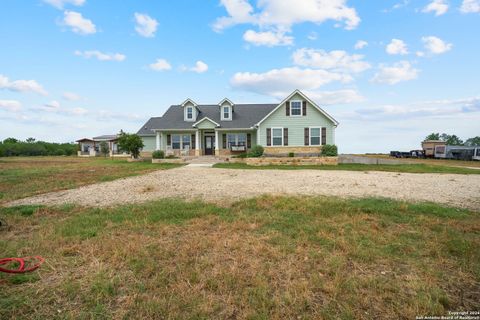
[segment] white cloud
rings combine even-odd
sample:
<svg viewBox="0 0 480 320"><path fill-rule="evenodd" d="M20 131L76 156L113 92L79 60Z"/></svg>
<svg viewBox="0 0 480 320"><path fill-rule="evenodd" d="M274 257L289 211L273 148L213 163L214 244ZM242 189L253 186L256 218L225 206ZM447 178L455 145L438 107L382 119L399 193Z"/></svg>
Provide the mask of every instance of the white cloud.
<svg viewBox="0 0 480 320"><path fill-rule="evenodd" d="M34 80L20 80L10 81L7 77L0 74L0 89L6 89L11 91L22 92L33 92L42 95L46 96L48 94L39 83Z"/></svg>
<svg viewBox="0 0 480 320"><path fill-rule="evenodd" d="M78 95L78 94L70 92L64 92L62 96L63 98L64 99L70 101L76 101L81 100L81 96Z"/></svg>
<svg viewBox="0 0 480 320"><path fill-rule="evenodd" d="M421 51L417 51L416 54L416 56L420 57L424 57L425 55L425 53Z"/></svg>
<svg viewBox="0 0 480 320"><path fill-rule="evenodd" d="M463 0L460 10L463 13L480 13L480 0Z"/></svg>
<svg viewBox="0 0 480 320"><path fill-rule="evenodd" d="M368 42L363 40L358 40L355 45L354 48L354 49L359 50L365 48L367 45L368 47Z"/></svg>
<svg viewBox="0 0 480 320"><path fill-rule="evenodd" d="M424 101L401 105L385 105L381 106L356 110L351 116L355 118L372 119L391 119L396 120L400 118L412 118L439 117L450 116L463 113L469 113L480 112L480 98L466 98L468 99L446 100Z"/></svg>
<svg viewBox="0 0 480 320"><path fill-rule="evenodd" d="M164 71L171 70L172 68L170 64L167 60L163 59L157 59L156 62L149 65L149 68L155 71Z"/></svg>
<svg viewBox="0 0 480 320"><path fill-rule="evenodd" d="M60 108L60 104L59 102L54 100L49 103L45 104L45 107L50 109L57 110Z"/></svg>
<svg viewBox="0 0 480 320"><path fill-rule="evenodd" d="M96 33L96 27L91 20L84 18L81 13L66 10L64 13L63 23L71 28L73 32L84 35Z"/></svg>
<svg viewBox="0 0 480 320"><path fill-rule="evenodd" d="M447 43L441 39L437 37L433 36L429 36L427 37L422 37L422 40L426 49L431 53L434 54L441 54L446 52L450 50L453 46L451 43Z"/></svg>
<svg viewBox="0 0 480 320"><path fill-rule="evenodd" d="M100 61L116 61L120 62L125 60L126 56L122 54L118 53L103 53L97 50L83 51L78 51L78 50L74 52L75 55L80 56L81 56L88 59L93 57Z"/></svg>
<svg viewBox="0 0 480 320"><path fill-rule="evenodd" d="M386 46L386 52L391 55L404 55L408 54L408 50L407 46L404 41L403 41L399 39L392 39L390 43Z"/></svg>
<svg viewBox="0 0 480 320"><path fill-rule="evenodd" d="M333 105L346 104L357 103L365 101L365 98L359 94L356 90L348 89L332 91L304 91L305 94L319 104L324 105ZM278 98L283 98L287 96L291 92L287 92L284 94Z"/></svg>
<svg viewBox="0 0 480 320"><path fill-rule="evenodd" d="M152 18L146 14L136 13L134 15L136 24L135 29L139 35L143 36L144 37L154 37L158 26L158 21Z"/></svg>
<svg viewBox="0 0 480 320"><path fill-rule="evenodd" d="M257 32L253 30L248 30L243 34L243 39L247 42L252 44L256 46L267 46L269 47L278 46L293 45L293 37L287 36L282 32L274 32L270 31L262 32Z"/></svg>
<svg viewBox="0 0 480 320"><path fill-rule="evenodd" d="M6 110L12 112L16 112L20 111L22 107L21 103L15 100L0 100L0 110Z"/></svg>
<svg viewBox="0 0 480 320"><path fill-rule="evenodd" d="M364 56L356 54L350 55L346 52L341 50L335 50L328 52L323 50L319 50L304 48L302 48L295 51L292 56L295 64L300 66L324 69L330 69L338 71L358 73L366 70L371 67L369 63L363 60Z"/></svg>
<svg viewBox="0 0 480 320"><path fill-rule="evenodd" d="M355 29L361 21L355 9L346 5L346 0L302 0L302 5L298 5L298 0L258 0L256 11L248 0L220 0L221 3L226 9L228 16L218 18L213 25L213 29L218 32L235 25L242 24L251 24L257 26L261 29L261 33L268 31L274 34L284 34L291 31L292 25L308 22L319 24L329 20L337 21L337 25L341 22L343 22L347 30Z"/></svg>
<svg viewBox="0 0 480 320"><path fill-rule="evenodd" d="M448 11L449 7L448 3L444 0L434 0L422 9L422 12L427 13L431 12L435 12L435 16L439 16L444 14Z"/></svg>
<svg viewBox="0 0 480 320"><path fill-rule="evenodd" d="M345 74L330 72L325 70L303 69L296 67L289 67L291 68L275 69L262 73L238 72L230 80L232 87L261 94L278 97L284 96L286 92L291 92L297 88L303 90L315 90L322 86L335 81L339 81L345 83L349 82L353 80L351 76Z"/></svg>
<svg viewBox="0 0 480 320"><path fill-rule="evenodd" d="M194 67L190 68L190 72L191 71L198 73L203 73L207 71L208 69L208 65L202 61L198 60L200 61L197 61Z"/></svg>
<svg viewBox="0 0 480 320"><path fill-rule="evenodd" d="M83 0L43 0L44 2L53 6L58 9L63 9L64 6L68 4L76 6L81 6L87 1Z"/></svg>
<svg viewBox="0 0 480 320"><path fill-rule="evenodd" d="M416 79L418 76L419 70L412 67L412 65L407 61L401 61L396 63L391 66L384 65L380 65L379 72L376 73L371 81L378 83L383 83L393 85L403 81L406 81Z"/></svg>

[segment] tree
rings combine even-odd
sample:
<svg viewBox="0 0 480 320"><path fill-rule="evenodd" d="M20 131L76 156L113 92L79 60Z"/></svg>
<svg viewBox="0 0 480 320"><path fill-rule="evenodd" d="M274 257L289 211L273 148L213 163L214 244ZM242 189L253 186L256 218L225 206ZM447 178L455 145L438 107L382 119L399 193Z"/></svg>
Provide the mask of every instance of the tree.
<svg viewBox="0 0 480 320"><path fill-rule="evenodd" d="M438 133L432 133L428 135L425 139L425 141L428 140L440 140L440 134Z"/></svg>
<svg viewBox="0 0 480 320"><path fill-rule="evenodd" d="M102 141L100 144L100 150L101 154L103 154L105 158L109 152L110 152L108 143L106 141Z"/></svg>
<svg viewBox="0 0 480 320"><path fill-rule="evenodd" d="M126 151L131 154L132 157L136 159L139 155L141 150L144 146L142 139L136 134L129 134L122 131L121 130L119 136L118 141L118 145L120 149Z"/></svg>
<svg viewBox="0 0 480 320"><path fill-rule="evenodd" d="M14 144L20 141L14 138L10 137L11 138L7 138L2 142L5 144L9 143Z"/></svg>
<svg viewBox="0 0 480 320"><path fill-rule="evenodd" d="M458 145L456 146L462 145L464 144L463 140L461 140L458 136L454 135L451 135L443 133L442 135L441 133L440 139L446 142L447 145Z"/></svg>
<svg viewBox="0 0 480 320"><path fill-rule="evenodd" d="M470 138L465 141L465 145L468 146L480 146L480 136L475 136L477 137Z"/></svg>
<svg viewBox="0 0 480 320"><path fill-rule="evenodd" d="M26 139L26 142L29 143L34 143L36 139L32 137L30 137Z"/></svg>

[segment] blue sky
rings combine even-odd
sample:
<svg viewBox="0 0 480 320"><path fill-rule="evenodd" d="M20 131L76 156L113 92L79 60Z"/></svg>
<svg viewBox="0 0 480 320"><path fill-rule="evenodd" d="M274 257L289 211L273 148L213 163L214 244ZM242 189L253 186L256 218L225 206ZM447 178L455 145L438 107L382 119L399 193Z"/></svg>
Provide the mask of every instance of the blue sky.
<svg viewBox="0 0 480 320"><path fill-rule="evenodd" d="M212 0L146 1L132 0L117 2L90 0L1 0L0 7L0 139L12 136L23 139L30 137L52 141L72 141L82 137L114 133L120 130L135 132L150 116L161 116L170 104L179 104L188 97L199 103L215 103L226 97L237 103L280 101L296 88L302 90L339 121L336 138L341 152L383 152L395 149L414 150L425 135L433 131L455 133L464 138L480 135L480 39L480 0L357 1L335 0Z"/></svg>

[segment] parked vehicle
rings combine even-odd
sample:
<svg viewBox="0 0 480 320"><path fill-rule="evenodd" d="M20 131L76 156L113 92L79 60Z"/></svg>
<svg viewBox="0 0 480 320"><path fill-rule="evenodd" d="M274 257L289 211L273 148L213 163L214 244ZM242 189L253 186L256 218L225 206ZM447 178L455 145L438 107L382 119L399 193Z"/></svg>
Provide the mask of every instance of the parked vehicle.
<svg viewBox="0 0 480 320"><path fill-rule="evenodd" d="M456 146L444 145L446 146L437 145L435 147L434 158L444 159L467 160L480 160L480 146L474 146L470 147L462 146Z"/></svg>

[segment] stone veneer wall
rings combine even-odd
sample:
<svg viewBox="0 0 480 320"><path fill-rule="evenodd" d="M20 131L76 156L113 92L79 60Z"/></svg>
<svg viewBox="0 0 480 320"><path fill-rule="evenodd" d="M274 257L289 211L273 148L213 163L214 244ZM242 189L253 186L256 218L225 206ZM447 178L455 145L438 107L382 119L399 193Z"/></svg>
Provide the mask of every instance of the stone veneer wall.
<svg viewBox="0 0 480 320"><path fill-rule="evenodd" d="M233 158L229 159L230 162L235 163L243 163L254 166L279 165L338 165L338 157L260 157L256 158Z"/></svg>
<svg viewBox="0 0 480 320"><path fill-rule="evenodd" d="M289 153L306 154L320 154L323 147L319 146L305 146L295 147L291 146L293 147L264 147L264 154L268 155L272 154L273 155L281 155L279 154L288 155Z"/></svg>

